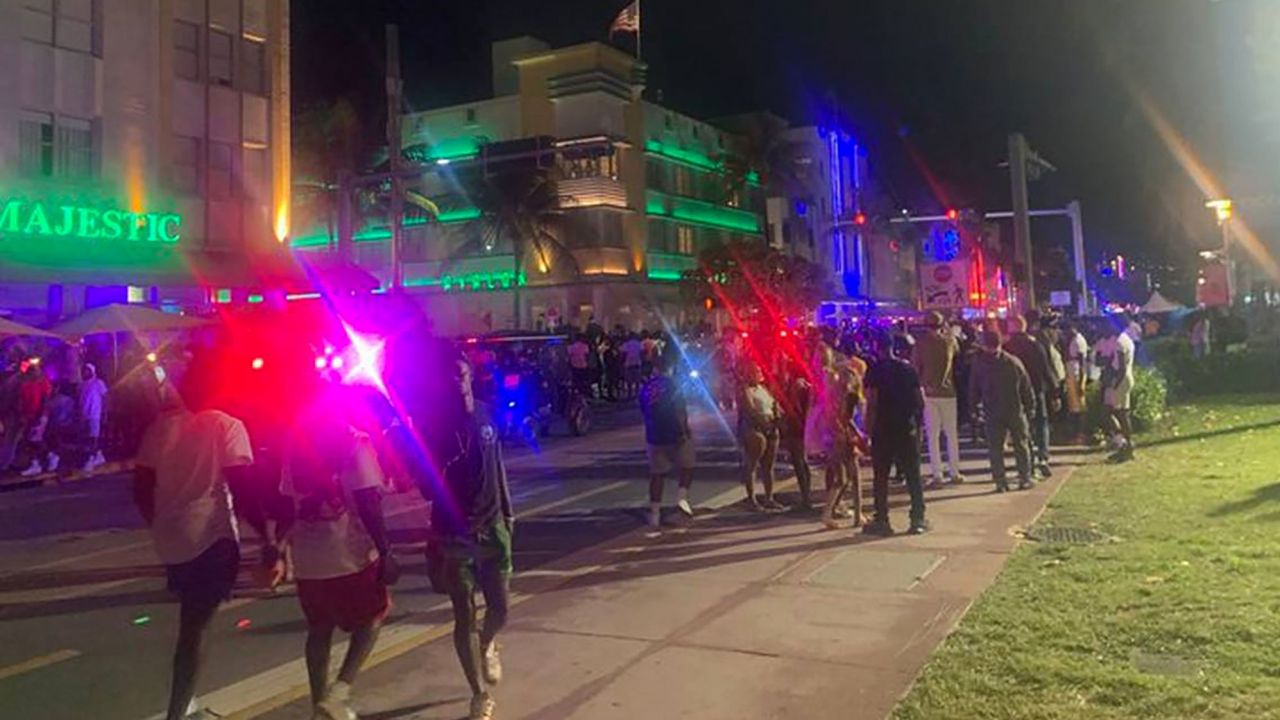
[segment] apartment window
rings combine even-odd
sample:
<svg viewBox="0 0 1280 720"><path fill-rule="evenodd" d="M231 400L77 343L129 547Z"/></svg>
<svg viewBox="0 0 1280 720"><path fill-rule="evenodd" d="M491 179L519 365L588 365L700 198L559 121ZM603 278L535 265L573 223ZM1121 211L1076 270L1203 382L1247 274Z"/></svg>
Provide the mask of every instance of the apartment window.
<svg viewBox="0 0 1280 720"><path fill-rule="evenodd" d="M265 148L250 148L246 147L243 151L241 174L242 179L241 184L243 196L261 204L269 203L270 197L268 186L268 154Z"/></svg>
<svg viewBox="0 0 1280 720"><path fill-rule="evenodd" d="M22 174L33 177L54 177L74 179L92 178L96 173L96 158L93 125L91 120L65 117L55 118L51 113L23 112L19 122L19 163Z"/></svg>
<svg viewBox="0 0 1280 720"><path fill-rule="evenodd" d="M183 21L175 21L173 30L174 50L174 66L177 77L194 81L200 79L200 56L199 27L195 24Z"/></svg>
<svg viewBox="0 0 1280 720"><path fill-rule="evenodd" d="M208 194L211 199L229 199L232 195L232 146L226 143L209 141L209 150Z"/></svg>
<svg viewBox="0 0 1280 720"><path fill-rule="evenodd" d="M54 44L54 7L53 0L25 0L21 18L22 36L26 39L48 44Z"/></svg>
<svg viewBox="0 0 1280 720"><path fill-rule="evenodd" d="M233 43L232 36L225 32L211 29L209 33L209 48L208 67L209 81L214 84L228 86L232 85L232 53Z"/></svg>
<svg viewBox="0 0 1280 720"><path fill-rule="evenodd" d="M677 167L675 170L675 194L683 196L690 196L692 189L692 180L689 169L683 167Z"/></svg>
<svg viewBox="0 0 1280 720"><path fill-rule="evenodd" d="M178 192L190 195L199 194L200 182L200 141L197 137L175 136L173 144L173 154L171 170L171 181L174 188Z"/></svg>
<svg viewBox="0 0 1280 720"><path fill-rule="evenodd" d="M23 0L21 23L22 36L26 39L88 53L96 52L96 0Z"/></svg>
<svg viewBox="0 0 1280 720"><path fill-rule="evenodd" d="M676 252L685 255L693 255L695 242L694 239L694 228L684 225L678 225L676 233Z"/></svg>
<svg viewBox="0 0 1280 720"><path fill-rule="evenodd" d="M95 174L94 135L92 121L86 119L70 118L59 118L55 126L55 174L60 177L73 178L92 178Z"/></svg>
<svg viewBox="0 0 1280 720"><path fill-rule="evenodd" d="M265 46L263 42L246 38L241 41L240 70L240 82L242 90L249 93L260 95L266 95L265 56Z"/></svg>
<svg viewBox="0 0 1280 720"><path fill-rule="evenodd" d="M23 112L20 118L19 132L20 150L20 170L24 175L39 177L52 177L54 172L54 120L52 114L44 113Z"/></svg>

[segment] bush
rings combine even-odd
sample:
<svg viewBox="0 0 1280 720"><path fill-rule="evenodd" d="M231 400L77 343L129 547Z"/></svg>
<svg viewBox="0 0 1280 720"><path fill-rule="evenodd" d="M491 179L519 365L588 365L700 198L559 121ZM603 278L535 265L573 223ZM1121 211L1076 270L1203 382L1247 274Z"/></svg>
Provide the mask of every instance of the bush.
<svg viewBox="0 0 1280 720"><path fill-rule="evenodd" d="M1171 394L1179 400L1212 394L1231 393L1266 393L1280 391L1280 350L1273 348L1249 349L1237 352L1216 353L1200 359L1193 358L1188 342L1173 342L1152 347L1151 359L1167 378Z"/></svg>
<svg viewBox="0 0 1280 720"><path fill-rule="evenodd" d="M1157 368L1135 367L1135 382L1131 398L1131 416L1135 431L1143 431L1151 429L1166 414L1168 406L1169 386L1163 373ZM1090 434L1105 432L1107 414L1102 395L1102 386L1099 381L1089 385L1087 403L1087 427Z"/></svg>

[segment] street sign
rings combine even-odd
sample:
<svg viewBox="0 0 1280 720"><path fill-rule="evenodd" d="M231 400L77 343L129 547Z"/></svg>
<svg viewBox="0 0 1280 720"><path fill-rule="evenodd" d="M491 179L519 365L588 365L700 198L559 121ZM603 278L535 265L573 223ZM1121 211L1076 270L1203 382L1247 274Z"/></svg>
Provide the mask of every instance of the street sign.
<svg viewBox="0 0 1280 720"><path fill-rule="evenodd" d="M921 264L921 306L926 309L958 309L967 306L968 262L963 260L955 260L947 262Z"/></svg>

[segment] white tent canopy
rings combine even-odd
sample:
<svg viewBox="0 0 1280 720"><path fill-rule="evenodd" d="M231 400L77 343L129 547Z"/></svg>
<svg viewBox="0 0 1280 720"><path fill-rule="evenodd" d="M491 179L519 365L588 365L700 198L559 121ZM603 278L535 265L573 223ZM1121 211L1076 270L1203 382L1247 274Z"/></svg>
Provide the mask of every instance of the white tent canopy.
<svg viewBox="0 0 1280 720"><path fill-rule="evenodd" d="M1150 314L1157 314L1173 312L1185 309L1185 306L1169 300L1156 290L1147 302L1141 308L1142 312Z"/></svg>

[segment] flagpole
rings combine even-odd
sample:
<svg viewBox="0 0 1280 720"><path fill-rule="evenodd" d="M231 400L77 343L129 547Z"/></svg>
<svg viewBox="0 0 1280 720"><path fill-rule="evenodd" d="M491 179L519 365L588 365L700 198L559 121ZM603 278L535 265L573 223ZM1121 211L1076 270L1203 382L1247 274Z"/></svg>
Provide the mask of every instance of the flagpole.
<svg viewBox="0 0 1280 720"><path fill-rule="evenodd" d="M641 9L641 0L636 0L637 21L636 40L637 60L642 60L642 45L641 41L643 24Z"/></svg>

